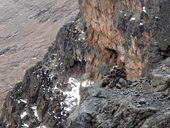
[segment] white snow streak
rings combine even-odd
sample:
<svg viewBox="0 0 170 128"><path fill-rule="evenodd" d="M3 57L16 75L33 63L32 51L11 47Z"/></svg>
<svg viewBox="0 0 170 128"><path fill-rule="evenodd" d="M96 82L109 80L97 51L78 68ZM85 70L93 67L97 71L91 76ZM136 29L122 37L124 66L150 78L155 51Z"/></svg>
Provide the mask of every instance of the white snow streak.
<svg viewBox="0 0 170 128"><path fill-rule="evenodd" d="M39 121L39 118L37 110L37 106L32 106L34 107L31 107L34 112L34 114L37 118Z"/></svg>
<svg viewBox="0 0 170 128"><path fill-rule="evenodd" d="M29 128L29 125L24 123L22 126L24 127L28 127Z"/></svg>
<svg viewBox="0 0 170 128"><path fill-rule="evenodd" d="M27 100L21 99L20 100L20 101L26 104L27 102Z"/></svg>
<svg viewBox="0 0 170 128"><path fill-rule="evenodd" d="M91 85L95 83L89 80L86 80L82 82L81 86L84 87L89 87Z"/></svg>
<svg viewBox="0 0 170 128"><path fill-rule="evenodd" d="M145 5L142 9L142 11L146 13L146 10Z"/></svg>
<svg viewBox="0 0 170 128"><path fill-rule="evenodd" d="M140 25L141 26L145 25L141 22Z"/></svg>
<svg viewBox="0 0 170 128"><path fill-rule="evenodd" d="M132 21L136 20L135 17L131 17L130 21Z"/></svg>
<svg viewBox="0 0 170 128"><path fill-rule="evenodd" d="M76 107L74 106L79 105L80 101L80 96L79 92L80 86L80 82L74 78L69 78L68 82L70 85L72 89L70 90L72 91L66 91L62 93L67 96L65 100L65 102L68 106L69 107L65 110L69 111L72 109L70 108Z"/></svg>
<svg viewBox="0 0 170 128"><path fill-rule="evenodd" d="M25 112L21 113L20 117L21 117L22 120L27 114L28 116L27 112L23 111Z"/></svg>

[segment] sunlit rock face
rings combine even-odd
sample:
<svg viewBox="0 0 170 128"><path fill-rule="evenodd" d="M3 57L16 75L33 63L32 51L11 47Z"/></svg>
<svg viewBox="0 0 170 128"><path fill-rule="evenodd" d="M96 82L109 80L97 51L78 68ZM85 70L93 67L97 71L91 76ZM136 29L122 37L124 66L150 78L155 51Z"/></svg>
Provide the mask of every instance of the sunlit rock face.
<svg viewBox="0 0 170 128"><path fill-rule="evenodd" d="M92 45L100 48L105 52L107 48L113 50L118 54L117 61L117 65L120 66L124 65L126 69L128 79L134 79L138 78L144 74L145 74L145 68L153 64L153 55L148 55L155 53L156 59L154 59L154 63L155 63L162 59L162 56L158 53L157 49L161 49L162 45L164 46L165 50L167 50L169 43L167 44L168 41L162 41L165 40L169 40L169 37L167 35L163 40L160 36L166 35L163 31L162 25L165 26L166 30L169 30L167 25L161 23L159 20L163 18L168 23L170 18L162 17L169 14L164 14L165 10L163 7L168 8L170 7L164 7L170 3L168 1L150 0L91 0L79 0L80 6L83 12L87 25L87 30L86 41ZM157 42L156 46L153 44Z"/></svg>

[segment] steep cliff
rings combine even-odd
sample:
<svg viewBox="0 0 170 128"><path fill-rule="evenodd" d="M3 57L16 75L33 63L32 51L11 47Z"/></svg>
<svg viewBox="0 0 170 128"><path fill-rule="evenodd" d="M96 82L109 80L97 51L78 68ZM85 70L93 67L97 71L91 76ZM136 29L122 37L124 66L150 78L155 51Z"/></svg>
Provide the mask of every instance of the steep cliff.
<svg viewBox="0 0 170 128"><path fill-rule="evenodd" d="M14 89L6 96L0 121L0 127L5 128L42 128L94 128L170 128L170 116L169 112L170 104L170 95L169 91L170 81L170 54L169 21L168 12L170 12L170 1L166 0L159 1L155 0L89 0L79 0L80 6L80 13L76 16L74 20L64 25L60 30L55 40L42 61L38 62L35 66L27 70L23 80L15 85Z"/></svg>
<svg viewBox="0 0 170 128"><path fill-rule="evenodd" d="M107 1L101 0L80 0L80 5L86 20L87 26L87 31L86 40L91 44L95 46L100 48L105 51L108 49L115 51L118 55L117 60L117 64L119 67L123 63L126 69L128 79L132 79L139 78L140 76L145 74L146 67L150 67L147 70L150 69L151 65L153 66L162 59L168 56L164 53L162 54L163 50L164 51L168 52L170 43L169 44L169 39L168 35L169 27L167 24L169 24L169 17L167 13L169 8L169 1L151 0L105 0Z"/></svg>

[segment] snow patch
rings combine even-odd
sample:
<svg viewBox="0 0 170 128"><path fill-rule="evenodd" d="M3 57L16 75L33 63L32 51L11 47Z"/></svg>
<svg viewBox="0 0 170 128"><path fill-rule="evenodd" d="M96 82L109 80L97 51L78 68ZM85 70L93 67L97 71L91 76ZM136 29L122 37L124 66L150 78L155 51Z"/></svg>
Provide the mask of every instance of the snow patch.
<svg viewBox="0 0 170 128"><path fill-rule="evenodd" d="M51 80L52 80L55 75L56 74L53 73L49 74L50 81Z"/></svg>
<svg viewBox="0 0 170 128"><path fill-rule="evenodd" d="M39 78L40 78L40 75L38 73L36 77Z"/></svg>
<svg viewBox="0 0 170 128"><path fill-rule="evenodd" d="M34 57L31 59L35 60L38 58Z"/></svg>
<svg viewBox="0 0 170 128"><path fill-rule="evenodd" d="M141 22L140 25L141 26L145 25Z"/></svg>
<svg viewBox="0 0 170 128"><path fill-rule="evenodd" d="M15 100L20 104L21 101L19 100Z"/></svg>
<svg viewBox="0 0 170 128"><path fill-rule="evenodd" d="M29 114L25 111L23 113L22 112L20 116L21 118L22 119L27 115Z"/></svg>
<svg viewBox="0 0 170 128"><path fill-rule="evenodd" d="M142 9L142 11L146 13L146 10L145 5Z"/></svg>
<svg viewBox="0 0 170 128"><path fill-rule="evenodd" d="M93 83L94 85L94 82L89 80L86 80L82 82L81 85L83 87L88 87L92 85Z"/></svg>
<svg viewBox="0 0 170 128"><path fill-rule="evenodd" d="M55 119L58 119L60 117L54 116Z"/></svg>
<svg viewBox="0 0 170 128"><path fill-rule="evenodd" d="M37 106L32 106L34 107L31 107L34 112L34 114L37 118L39 121L39 118L37 110Z"/></svg>
<svg viewBox="0 0 170 128"><path fill-rule="evenodd" d="M131 17L130 21L133 21L137 19L135 17Z"/></svg>
<svg viewBox="0 0 170 128"><path fill-rule="evenodd" d="M79 105L80 101L80 96L79 92L80 86L80 81L76 80L78 79L73 78L69 78L68 83L69 85L70 83L71 89L72 87L71 91L67 91L62 93L65 95L66 95L65 103L68 105L68 108L65 109L68 111L72 110L70 109L76 106L77 105Z"/></svg>
<svg viewBox="0 0 170 128"><path fill-rule="evenodd" d="M65 96L66 96L66 98L62 103L61 101L61 106L65 106L66 103L67 107L64 107L64 110L69 111L73 110L71 109L79 105L80 103L80 89L81 85L83 87L87 87L91 85L92 84L94 84L94 82L87 80L86 80L82 82L81 82L78 80L74 78L71 77L69 78L67 83L68 83L71 89L72 90L67 91L63 91L56 86L52 89L57 90L60 92ZM61 84L59 83L57 82L57 84ZM65 113L60 113L63 114Z"/></svg>
<svg viewBox="0 0 170 128"><path fill-rule="evenodd" d="M28 127L29 128L29 125L24 123L22 126L23 127Z"/></svg>
<svg viewBox="0 0 170 128"><path fill-rule="evenodd" d="M21 99L20 100L20 101L26 104L27 102L27 100Z"/></svg>

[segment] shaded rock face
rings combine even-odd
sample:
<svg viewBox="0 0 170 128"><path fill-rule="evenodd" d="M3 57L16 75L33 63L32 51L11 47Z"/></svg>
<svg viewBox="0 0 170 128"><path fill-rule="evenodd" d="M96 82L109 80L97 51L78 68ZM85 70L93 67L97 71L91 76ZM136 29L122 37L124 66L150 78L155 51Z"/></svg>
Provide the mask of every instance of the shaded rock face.
<svg viewBox="0 0 170 128"><path fill-rule="evenodd" d="M105 49L109 49L114 50L117 54L117 65L122 67L122 62L126 69L128 79L133 79L138 78L142 75L146 73L146 70L150 69L151 65L153 66L165 57L169 56L169 53L167 51L169 48L169 44L170 40L168 35L169 33L169 17L167 13L169 9L170 1L146 0L106 0L108 1L100 0L79 0L80 6L83 12L87 25L87 31L86 40L91 44L96 47L98 47L105 51Z"/></svg>
<svg viewBox="0 0 170 128"><path fill-rule="evenodd" d="M2 0L0 3L0 16L1 14L0 21L0 110L3 103L3 99L9 90L12 90L13 86L18 82L22 80L26 70L35 65L38 61L42 60L48 48L55 39L56 36L61 27L65 24L64 23L71 20L71 17L74 17L77 13L79 11L78 2L77 0L29 0Z"/></svg>
<svg viewBox="0 0 170 128"><path fill-rule="evenodd" d="M25 127L34 128L39 126L53 127L62 127L62 124L66 118L69 114L71 109L77 105L77 101L69 101L71 102L75 102L74 106L69 106L66 100L67 96L63 93L67 90L69 91L71 87L68 80L71 76L81 74L85 71L85 61L82 61L83 57L81 52L86 52L84 48L91 50L89 44L84 44L82 40L78 40L79 38L80 32L75 29L77 23L78 25L78 21L74 22L64 26L63 27L58 34L56 40L53 44L49 49L43 60L39 62L33 67L28 70L25 75L23 81L15 85L14 89L10 92L8 94L6 97L2 113L2 116L0 126L2 128L18 128ZM80 48L81 50L80 54L79 52ZM77 100L76 98L72 100ZM81 28L83 32L83 28Z"/></svg>

